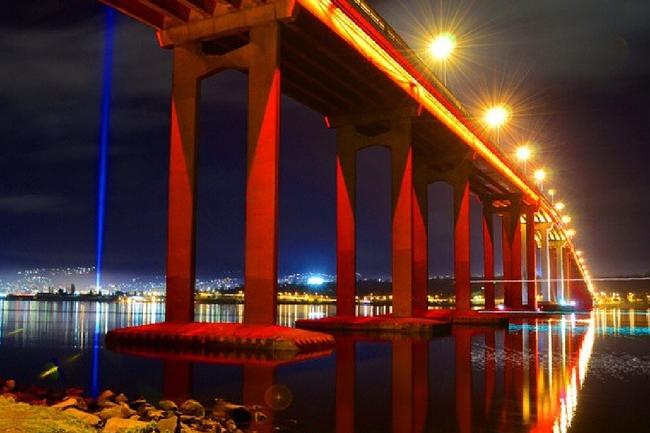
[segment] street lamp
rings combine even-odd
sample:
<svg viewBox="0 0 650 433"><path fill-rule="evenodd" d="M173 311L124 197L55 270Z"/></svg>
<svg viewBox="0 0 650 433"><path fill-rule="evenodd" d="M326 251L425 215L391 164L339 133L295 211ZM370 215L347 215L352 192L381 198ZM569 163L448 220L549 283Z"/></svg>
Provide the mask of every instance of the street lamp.
<svg viewBox="0 0 650 433"><path fill-rule="evenodd" d="M551 203L554 204L554 199L556 192L556 190L554 189L550 189L549 188L548 193L551 198Z"/></svg>
<svg viewBox="0 0 650 433"><path fill-rule="evenodd" d="M557 211L561 211L565 209L566 206L565 205L563 202L556 202L554 206Z"/></svg>
<svg viewBox="0 0 650 433"><path fill-rule="evenodd" d="M539 185L543 192L543 184L544 180L546 177L546 173L544 169L539 169L535 170L534 175L533 175L535 180Z"/></svg>
<svg viewBox="0 0 650 433"><path fill-rule="evenodd" d="M563 215L561 219L562 223L566 225L568 225L572 220L572 218L568 215Z"/></svg>
<svg viewBox="0 0 650 433"><path fill-rule="evenodd" d="M530 158L532 154L530 147L526 145L521 145L523 146L518 147L516 151L516 157L519 161L523 163L523 169L525 175L527 171L527 162Z"/></svg>
<svg viewBox="0 0 650 433"><path fill-rule="evenodd" d="M483 119L486 124L491 128L495 129L497 134L497 144L499 144L499 136L500 128L506 123L510 116L510 112L508 108L503 105L498 105L488 109L485 113Z"/></svg>
<svg viewBox="0 0 650 433"><path fill-rule="evenodd" d="M443 72L443 81L445 86L447 86L447 61L453 52L456 46L456 38L449 33L442 33L435 37L429 46L429 52L433 58L441 62L442 62Z"/></svg>

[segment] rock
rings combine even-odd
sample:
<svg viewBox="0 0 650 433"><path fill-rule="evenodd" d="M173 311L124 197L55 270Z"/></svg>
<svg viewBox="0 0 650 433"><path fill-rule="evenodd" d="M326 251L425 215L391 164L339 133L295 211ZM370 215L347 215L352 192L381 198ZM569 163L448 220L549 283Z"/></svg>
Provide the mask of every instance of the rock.
<svg viewBox="0 0 650 433"><path fill-rule="evenodd" d="M157 427L160 433L175 433L178 423L178 419L175 415L170 417L161 419L157 422Z"/></svg>
<svg viewBox="0 0 650 433"><path fill-rule="evenodd" d="M198 401L190 399L186 401L181 405L180 410L184 415L187 415L201 417L205 416L205 409Z"/></svg>
<svg viewBox="0 0 650 433"><path fill-rule="evenodd" d="M116 418L112 418L107 421L102 433L150 433L155 431L155 425L151 423L127 419Z"/></svg>
<svg viewBox="0 0 650 433"><path fill-rule="evenodd" d="M62 401L51 406L50 407L57 409L64 410L68 408L75 407L77 407L78 403L77 398L75 397L68 397Z"/></svg>
<svg viewBox="0 0 650 433"><path fill-rule="evenodd" d="M115 397L114 401L119 404L120 403L128 403L128 398L122 393L121 393Z"/></svg>
<svg viewBox="0 0 650 433"><path fill-rule="evenodd" d="M235 423L232 419L228 419L225 423L225 427L228 432L235 432L237 429L237 427Z"/></svg>
<svg viewBox="0 0 650 433"><path fill-rule="evenodd" d="M115 396L114 392L110 390L105 390L97 397L97 401L98 405L102 406L104 402L105 403L112 400Z"/></svg>
<svg viewBox="0 0 650 433"><path fill-rule="evenodd" d="M145 417L151 411L156 410L156 408L150 404L146 403L137 408L137 411L138 415Z"/></svg>
<svg viewBox="0 0 650 433"><path fill-rule="evenodd" d="M154 408L146 412L145 416L147 419L154 420L156 421L170 416L173 415L175 416L173 412L160 410Z"/></svg>
<svg viewBox="0 0 650 433"><path fill-rule="evenodd" d="M173 401L169 400L163 400L159 402L159 407L164 410L174 411L178 410L178 406Z"/></svg>
<svg viewBox="0 0 650 433"><path fill-rule="evenodd" d="M97 415L103 420L107 420L113 418L128 418L136 414L136 412L129 408L129 406L123 403L112 407L108 407L101 410Z"/></svg>
<svg viewBox="0 0 650 433"><path fill-rule="evenodd" d="M182 425L181 428L181 433L200 433L200 432L186 425Z"/></svg>
<svg viewBox="0 0 650 433"><path fill-rule="evenodd" d="M129 405L132 408L136 410L142 406L148 404L146 399L145 399L142 397L141 397L136 400L130 402Z"/></svg>
<svg viewBox="0 0 650 433"><path fill-rule="evenodd" d="M81 421L89 425L94 427L98 426L101 420L98 416L85 412L76 408L69 408L64 411L65 414L72 416Z"/></svg>
<svg viewBox="0 0 650 433"><path fill-rule="evenodd" d="M253 415L250 409L246 406L234 404L222 399L216 399L215 404L212 411L212 415L220 419L231 418L238 424L251 422Z"/></svg>
<svg viewBox="0 0 650 433"><path fill-rule="evenodd" d="M11 379L5 381L3 388L6 388L8 392L10 392L14 390L16 385L15 380Z"/></svg>

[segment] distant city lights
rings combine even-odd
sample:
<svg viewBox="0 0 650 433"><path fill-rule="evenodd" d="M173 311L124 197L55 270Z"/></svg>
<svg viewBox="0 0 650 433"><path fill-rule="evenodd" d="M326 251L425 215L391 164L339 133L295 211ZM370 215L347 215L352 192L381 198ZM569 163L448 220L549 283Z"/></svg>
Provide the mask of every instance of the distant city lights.
<svg viewBox="0 0 650 433"><path fill-rule="evenodd" d="M325 283L325 279L321 277L316 276L312 276L307 279L307 284L311 286L319 286Z"/></svg>

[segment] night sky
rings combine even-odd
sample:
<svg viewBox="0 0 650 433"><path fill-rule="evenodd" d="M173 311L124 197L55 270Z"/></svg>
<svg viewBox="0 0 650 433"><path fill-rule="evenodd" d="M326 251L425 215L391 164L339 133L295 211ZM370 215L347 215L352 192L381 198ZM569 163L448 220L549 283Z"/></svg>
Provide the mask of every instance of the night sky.
<svg viewBox="0 0 650 433"><path fill-rule="evenodd" d="M535 164L544 165L550 173L548 184L557 189L576 225L578 246L585 251L593 274L599 276L650 272L650 232L644 224L650 219L650 24L650 2L626 0L464 1L370 1L415 50L423 48L428 34L451 27L459 40L458 59L448 67L449 86L471 112L478 113L482 103L504 99L512 106L515 118L501 140L508 152L518 142L532 140L536 145ZM45 266L93 266L95 259L97 176L105 9L91 0L7 1L0 20L0 270ZM107 272L134 275L164 273L171 52L158 48L152 29L118 14L114 51L105 260ZM230 71L204 81L201 118L197 269L200 276L241 274L243 265L243 232L246 129L246 76ZM335 267L335 143L333 130L326 130L322 116L286 98L283 106L280 193L280 274L302 271L334 273ZM365 275L390 275L390 204L389 151L370 148L359 155L359 271ZM445 184L430 187L431 274L451 274L451 191ZM481 207L474 205L473 271L481 272L478 217Z"/></svg>

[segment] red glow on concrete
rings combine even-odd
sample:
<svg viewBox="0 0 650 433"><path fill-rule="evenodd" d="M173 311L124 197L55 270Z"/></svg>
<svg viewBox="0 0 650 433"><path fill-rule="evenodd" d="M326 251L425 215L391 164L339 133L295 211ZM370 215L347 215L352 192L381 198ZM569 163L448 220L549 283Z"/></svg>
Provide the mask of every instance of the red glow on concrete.
<svg viewBox="0 0 650 433"><path fill-rule="evenodd" d="M454 268L456 299L456 309L460 312L470 311L471 307L470 264L470 186L468 178L454 186L454 212L455 216L454 233Z"/></svg>
<svg viewBox="0 0 650 433"><path fill-rule="evenodd" d="M413 218L413 238L412 242L413 252L413 309L414 315L418 316L427 311L428 306L428 216L427 185L422 182L416 182L413 187L413 210L412 214Z"/></svg>
<svg viewBox="0 0 650 433"><path fill-rule="evenodd" d="M393 313L394 317L411 317L413 313L413 218L412 214L413 210L413 190L412 151L410 143L397 143L392 146L393 202L392 233L392 277Z"/></svg>
<svg viewBox="0 0 650 433"><path fill-rule="evenodd" d="M168 223L167 267L166 285L167 289L166 314L166 321L179 323L192 321L194 316L195 248L196 240L196 207L197 147L198 79L194 70L184 64L188 53L183 49L176 48L174 52L174 78L172 90L169 178Z"/></svg>
<svg viewBox="0 0 650 433"><path fill-rule="evenodd" d="M131 347L138 346L173 350L184 349L189 352L210 353L219 353L257 351L281 354L285 353L294 354L312 351L320 351L332 347L334 343L333 337L326 334L278 326L265 326L224 323L159 323L109 331L106 336L107 345L115 347Z"/></svg>
<svg viewBox="0 0 650 433"><path fill-rule="evenodd" d="M495 277L494 266L494 241L493 218L493 214L486 203L484 205L482 223L483 245L484 280L493 281ZM495 295L495 284L492 282L484 283L484 288L485 310L493 310L496 308Z"/></svg>
<svg viewBox="0 0 650 433"><path fill-rule="evenodd" d="M535 229L535 224L534 220L535 210L529 209L526 214L526 261L527 285L527 310L537 310L537 292L536 269L536 252Z"/></svg>
<svg viewBox="0 0 650 433"><path fill-rule="evenodd" d="M337 226L337 249L336 253L337 267L337 314L344 316L353 316L355 311L356 279L356 223L355 218L356 162L356 151L352 149L343 149L344 145L340 145L337 157L336 198Z"/></svg>
<svg viewBox="0 0 650 433"><path fill-rule="evenodd" d="M251 41L261 52L252 58L249 70L248 145L248 168L246 192L245 247L245 266L244 270L245 298L244 319L245 323L271 325L276 323L277 309L278 212L279 138L281 82L281 75L279 67L279 34L278 23L272 23L267 26L251 29Z"/></svg>
<svg viewBox="0 0 650 433"><path fill-rule="evenodd" d="M350 332L397 332L411 334L447 333L449 329L449 323L445 321L427 318L415 318L413 317L403 318L386 315L387 316L355 317L334 316L316 320L300 320L296 322L296 327L304 329L310 329L328 332L335 332L339 331Z"/></svg>

